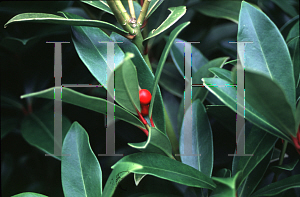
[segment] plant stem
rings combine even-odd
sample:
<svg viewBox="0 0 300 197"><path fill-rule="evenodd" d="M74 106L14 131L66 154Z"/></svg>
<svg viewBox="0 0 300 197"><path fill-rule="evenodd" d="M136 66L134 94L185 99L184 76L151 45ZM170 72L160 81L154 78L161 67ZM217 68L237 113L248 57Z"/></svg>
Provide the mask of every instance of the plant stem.
<svg viewBox="0 0 300 197"><path fill-rule="evenodd" d="M147 0L145 1L144 1L140 14L137 21L138 26L142 26L143 23L148 10L148 8L150 4L151 0Z"/></svg>
<svg viewBox="0 0 300 197"><path fill-rule="evenodd" d="M281 151L279 161L278 166L281 166L283 162L285 153L286 151L287 146L288 142L287 140L284 140L283 146ZM280 175L276 174L275 175L272 182L277 182L278 178L278 176Z"/></svg>
<svg viewBox="0 0 300 197"><path fill-rule="evenodd" d="M115 0L115 4L118 9L121 13L123 17L125 20L125 21L129 21L130 17L131 18L127 12L121 1L122 0Z"/></svg>
<svg viewBox="0 0 300 197"><path fill-rule="evenodd" d="M128 2L130 13L132 18L136 18L135 11L134 7L133 2L132 0L128 0Z"/></svg>

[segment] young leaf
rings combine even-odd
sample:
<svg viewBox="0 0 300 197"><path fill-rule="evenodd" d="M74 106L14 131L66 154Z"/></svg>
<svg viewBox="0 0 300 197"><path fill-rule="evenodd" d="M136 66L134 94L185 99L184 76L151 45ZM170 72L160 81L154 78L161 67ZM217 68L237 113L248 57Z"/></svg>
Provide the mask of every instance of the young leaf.
<svg viewBox="0 0 300 197"><path fill-rule="evenodd" d="M62 87L62 101L68 103L75 105L98 112L103 114L107 114L107 105L113 105L113 104L104 99L86 95L75 91L71 89ZM135 116L126 110L122 108L117 105L115 105L115 117L121 120L125 121L138 127L142 127L143 128L144 126L140 120ZM24 95L21 96L21 98L31 97L31 96L49 99L53 99L53 88L50 88L45 90L37 92Z"/></svg>
<svg viewBox="0 0 300 197"><path fill-rule="evenodd" d="M71 154L62 157L61 164L61 171L62 185L65 197L84 196L102 196L102 174L100 165L97 158L90 147L88 135L84 129L78 122L74 122L68 132L64 141L62 149L62 154Z"/></svg>
<svg viewBox="0 0 300 197"><path fill-rule="evenodd" d="M149 5L149 6L146 17L148 19L160 5L162 2L163 4L163 0L152 0Z"/></svg>
<svg viewBox="0 0 300 197"><path fill-rule="evenodd" d="M112 15L114 15L113 13L108 5L105 0L93 1L80 0L81 2L89 5L99 9L108 13Z"/></svg>
<svg viewBox="0 0 300 197"><path fill-rule="evenodd" d="M233 83L231 79L231 72L228 70L216 67L211 68L207 69L219 78L226 80L231 83Z"/></svg>
<svg viewBox="0 0 300 197"><path fill-rule="evenodd" d="M26 192L22 193L12 196L13 197L48 197L46 196L41 194L30 192Z"/></svg>
<svg viewBox="0 0 300 197"><path fill-rule="evenodd" d="M186 164L198 170L208 176L211 177L213 166L213 140L211 127L206 112L205 108L201 101L198 98L195 102L194 100L192 104L187 110L184 117L183 124L181 129L180 142L180 151L182 163ZM184 138L186 132L190 133L193 137L191 142L190 140L187 145L183 143L187 141ZM184 146L192 146L192 152L185 152ZM184 154L196 154L199 156L184 156ZM189 125L186 129L184 125Z"/></svg>
<svg viewBox="0 0 300 197"><path fill-rule="evenodd" d="M172 12L171 13L168 17L158 28L154 29L149 33L147 38L144 39L144 41L149 39L158 35L169 28L170 27L182 17L186 12L186 7L184 6L181 6L177 7L172 7L168 9Z"/></svg>

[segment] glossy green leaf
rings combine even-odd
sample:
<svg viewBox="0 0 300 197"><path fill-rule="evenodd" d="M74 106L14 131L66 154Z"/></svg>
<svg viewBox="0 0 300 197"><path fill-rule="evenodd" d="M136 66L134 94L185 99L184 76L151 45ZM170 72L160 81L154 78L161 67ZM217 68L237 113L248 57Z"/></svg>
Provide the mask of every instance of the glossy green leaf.
<svg viewBox="0 0 300 197"><path fill-rule="evenodd" d="M232 83L231 78L231 72L228 70L216 67L211 68L207 69L219 78L226 80L227 80L227 81Z"/></svg>
<svg viewBox="0 0 300 197"><path fill-rule="evenodd" d="M171 12L169 16L167 18L160 26L155 29L154 29L149 33L147 38L144 39L144 41L156 36L163 32L169 28L183 16L186 12L186 7L184 6L180 6L178 7L172 7L168 9L171 11Z"/></svg>
<svg viewBox="0 0 300 197"><path fill-rule="evenodd" d="M147 20L154 12L161 4L162 2L163 4L163 0L151 0L151 2L150 2L148 10L146 16Z"/></svg>
<svg viewBox="0 0 300 197"><path fill-rule="evenodd" d="M26 192L22 193L12 196L13 197L48 197L46 196L41 194L30 192Z"/></svg>
<svg viewBox="0 0 300 197"><path fill-rule="evenodd" d="M276 0L270 0L272 1L278 6L286 13L292 17L297 16L295 15L299 15L298 14L295 8L291 5L290 5L288 1Z"/></svg>
<svg viewBox="0 0 300 197"><path fill-rule="evenodd" d="M279 166L272 166L271 168L272 170L277 169L291 171L293 170L299 161L299 159L293 159L290 163Z"/></svg>
<svg viewBox="0 0 300 197"><path fill-rule="evenodd" d="M232 166L232 173L234 176L237 172L241 171L243 172L238 182L238 188L241 184L247 177L259 164L266 156L271 150L274 146L277 140L277 138L262 130L255 126L253 126L250 133L246 139L245 144L245 154L253 154L253 156L234 156Z"/></svg>
<svg viewBox="0 0 300 197"><path fill-rule="evenodd" d="M74 122L68 132L64 141L62 149L62 155L66 154L68 156L63 156L61 162L61 171L62 185L65 197L84 196L102 196L102 174L100 165L97 158L93 152L89 143L89 138L87 133L83 127L77 122Z"/></svg>
<svg viewBox="0 0 300 197"><path fill-rule="evenodd" d="M298 20L291 29L288 34L286 40L287 43L292 39L296 37L299 37L299 20Z"/></svg>
<svg viewBox="0 0 300 197"><path fill-rule="evenodd" d="M191 167L180 162L159 154L151 153L135 153L122 158L116 164L112 166L113 170L109 177L104 189L103 196L112 196L119 182L126 176L130 173L134 173L152 175L157 177L171 181L193 187L213 189L215 188L215 184L213 183L212 179L200 172Z"/></svg>
<svg viewBox="0 0 300 197"><path fill-rule="evenodd" d="M240 9L241 5L241 1L203 1L198 4L197 4L192 8L203 14L211 17L227 19L232 21L236 23L238 23Z"/></svg>
<svg viewBox="0 0 300 197"><path fill-rule="evenodd" d="M80 26L88 26L101 28L116 32L122 34L127 34L128 32L117 27L109 23L102 21L85 19L83 18L76 18L78 19L73 18L69 19L70 18L66 18L52 14L40 13L23 13L14 17L7 22L4 26L6 29L6 26L12 23L23 22L33 22L42 23L59 24L63 25ZM65 15L72 15L74 14L63 12L59 12L64 14ZM74 15L78 17L80 16Z"/></svg>
<svg viewBox="0 0 300 197"><path fill-rule="evenodd" d="M107 112L107 105L113 105L113 104L104 99L96 97L90 96L80 93L68 88L63 87L62 90L62 101L68 103L81 107L95 111L104 114L108 113ZM140 120L135 116L126 110L122 108L117 105L115 105L115 111L114 113L115 117L121 120L125 121L138 127L142 127L143 128L144 126ZM53 93L53 88L50 88L45 90L37 92L24 95L21 96L21 98L31 97L32 96L36 97L49 99L53 99L54 91Z"/></svg>
<svg viewBox="0 0 300 197"><path fill-rule="evenodd" d="M224 168L220 169L218 172L217 170L216 177L226 178L230 178L231 177L231 173L230 169Z"/></svg>
<svg viewBox="0 0 300 197"><path fill-rule="evenodd" d="M81 2L89 5L99 9L108 13L112 15L114 15L110 8L106 2L106 0L92 1L80 0Z"/></svg>
<svg viewBox="0 0 300 197"><path fill-rule="evenodd" d="M121 64L116 67L115 72L116 73L112 72L109 77L114 79L114 83L115 87L113 91L109 93L113 96L111 97L115 96L115 100L122 106L133 114L138 115L136 109L138 109L140 113L141 107L139 97L139 86L137 76L137 72L135 67L130 59L134 56L132 53L127 53L124 60ZM111 81L110 79L108 80Z"/></svg>
<svg viewBox="0 0 300 197"><path fill-rule="evenodd" d="M184 70L185 66L184 57L185 52L184 50L185 48L184 43L179 43L182 42L187 42L181 39L177 38L176 38L171 47L170 52L172 59L177 68L179 72L182 76L184 79ZM208 59L202 54L200 50L195 47L194 48L194 44L191 44L192 48L191 50L192 54L192 74L196 73L200 67L201 67L207 63L208 63Z"/></svg>
<svg viewBox="0 0 300 197"><path fill-rule="evenodd" d="M193 75L192 74L193 79L192 83L194 84L192 85L202 85L203 83L201 79L204 78L209 77L213 77L214 74L209 71L210 68L217 67L222 67L224 64L229 58L230 57L219 57L221 58L217 58L210 61L203 66ZM198 98L203 102L205 99L207 95L208 91L206 88L199 86L201 87L193 87L192 96L193 100L195 100Z"/></svg>
<svg viewBox="0 0 300 197"><path fill-rule="evenodd" d="M21 133L24 138L27 142L48 154L54 154L54 143L60 143L55 140L54 135L54 115L53 111L37 111L39 112L34 112L30 114L24 118L21 124ZM69 119L63 115L62 116L62 143L65 137L67 132L71 125L71 123ZM61 160L61 156L52 156L55 158L59 160ZM58 145L56 146L61 146L62 144ZM52 93L53 93L53 89L52 88ZM52 95L52 100L53 98L53 94Z"/></svg>
<svg viewBox="0 0 300 197"><path fill-rule="evenodd" d="M144 174L140 174L134 173L134 181L136 186L138 186L138 185L141 181L146 175Z"/></svg>
<svg viewBox="0 0 300 197"><path fill-rule="evenodd" d="M250 69L268 76L281 87L288 100L288 103L292 106L292 110L295 110L295 90L293 72L293 67L287 46L281 34L275 24L262 12L243 0L241 8L238 29L238 42L247 41L251 41L254 43L249 43L245 45L245 51L238 50L240 57L244 57L245 61L244 65L246 69Z"/></svg>
<svg viewBox="0 0 300 197"><path fill-rule="evenodd" d="M107 64L107 43L98 43L101 42L110 42L112 41L103 31L98 28L78 26L72 26L72 40L74 44L76 50L80 58L91 73L97 80L100 84L107 88L107 78L106 74ZM115 45L114 52L115 53L114 60L115 65L119 65L123 60L125 56L121 49ZM68 13L64 13L66 18L73 19L82 19L78 16L73 14Z"/></svg>
<svg viewBox="0 0 300 197"><path fill-rule="evenodd" d="M284 39L286 40L287 37L291 29L294 25L296 23L299 21L299 15L295 16L295 17L291 19L283 25L280 29L280 31Z"/></svg>
<svg viewBox="0 0 300 197"><path fill-rule="evenodd" d="M203 78L203 80L205 87L209 89L209 91L219 98L222 102L232 110L236 113L237 102L236 95L237 97L237 92L236 87L230 86L228 86L228 82L222 79L216 78ZM282 139L287 140L292 143L290 136L282 132L277 128L271 124L252 106L245 99L245 118L249 121L255 125L272 134ZM239 114L239 115L244 116L244 112L243 114Z"/></svg>
<svg viewBox="0 0 300 197"><path fill-rule="evenodd" d="M207 113L204 106L198 98L196 101L193 101L192 105L186 110L184 118L182 127L181 128L180 141L179 148L180 146L181 161L186 164L198 170L208 176L211 177L213 166L213 141L212 132L209 120L207 116ZM192 141L188 141L188 145L183 143L187 141L184 140L185 132L187 132L194 137L192 137ZM189 147L187 146L192 146L188 149L193 151L191 152L185 152L185 147ZM198 156L184 156L184 154L190 155L191 154L195 154ZM183 127L187 124L187 128Z"/></svg>
<svg viewBox="0 0 300 197"><path fill-rule="evenodd" d="M269 151L269 152L259 164L253 170L246 178L239 188L238 192L238 196L243 197L249 197L255 190L255 189L259 184L267 170L268 167L273 154L273 150Z"/></svg>
<svg viewBox="0 0 300 197"><path fill-rule="evenodd" d="M124 53L129 52L134 54L134 56L131 60L136 67L138 79L139 84L142 89L146 89L150 91L153 87L154 80L154 76L135 44L134 44L129 40L113 32L111 35L111 39L115 41L116 42L123 42L117 45L121 48ZM161 93L159 88L157 88L157 90L153 110L153 116L152 114L153 121L156 127L161 131L166 134L166 125L164 115L164 107L162 98Z"/></svg>
<svg viewBox="0 0 300 197"><path fill-rule="evenodd" d="M211 197L224 197L222 196L231 197L236 197L237 182L242 173L240 170L234 177L223 178L217 177L212 177L212 178L217 185L216 189L214 190L210 196Z"/></svg>
<svg viewBox="0 0 300 197"><path fill-rule="evenodd" d="M178 35L190 22L186 22L176 27L171 33L169 37L168 41L165 46L159 61L157 69L155 75L154 82L151 93L152 93L152 97L149 109L149 115L151 118L153 107L154 101L156 93L157 85L159 81L162 70L168 55L170 50L171 46L175 39Z"/></svg>
<svg viewBox="0 0 300 197"><path fill-rule="evenodd" d="M298 87L300 83L300 60L299 53L300 55L299 42L299 34L298 37L293 38L286 44L288 45L292 60L293 64L294 72L295 86Z"/></svg>
<svg viewBox="0 0 300 197"><path fill-rule="evenodd" d="M245 70L245 99L251 106L255 106L255 109L263 116L264 116L267 121L278 128L282 132L286 133L287 135L291 135L296 136L296 131L297 133L295 122L295 118L293 108L287 100L283 91L279 85L264 74L251 71ZM259 86L256 84L260 84Z"/></svg>
<svg viewBox="0 0 300 197"><path fill-rule="evenodd" d="M294 175L289 177L268 185L260 189L254 193L251 197L266 196L273 196L289 189L294 188L300 188L300 175Z"/></svg>
<svg viewBox="0 0 300 197"><path fill-rule="evenodd" d="M128 143L128 145L141 151L149 153L156 153L168 156L168 157L173 158L172 153L172 149L171 144L169 139L165 134L154 127L150 127L149 133L147 141L138 143Z"/></svg>
<svg viewBox="0 0 300 197"><path fill-rule="evenodd" d="M295 116L296 124L296 125L300 125L300 104L298 103L296 110ZM298 88L300 88L299 85Z"/></svg>

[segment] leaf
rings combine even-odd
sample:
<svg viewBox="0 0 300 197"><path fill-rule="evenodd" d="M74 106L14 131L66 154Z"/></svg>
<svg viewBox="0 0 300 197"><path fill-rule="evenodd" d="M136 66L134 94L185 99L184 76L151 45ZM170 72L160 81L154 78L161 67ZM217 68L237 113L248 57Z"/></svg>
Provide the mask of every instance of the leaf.
<svg viewBox="0 0 300 197"><path fill-rule="evenodd" d="M46 196L41 194L30 192L26 192L22 193L12 196L13 197L48 197Z"/></svg>
<svg viewBox="0 0 300 197"><path fill-rule="evenodd" d="M241 8L238 29L238 42L246 41L250 41L254 42L245 45L245 51L238 50L240 57L245 57L245 64L244 62L245 69L250 69L266 75L278 84L282 89L288 100L288 103L292 106L292 110L295 111L295 90L293 72L293 67L287 46L281 34L276 26L265 14L248 3L243 0Z"/></svg>
<svg viewBox="0 0 300 197"><path fill-rule="evenodd" d="M151 90L153 87L154 80L154 76L152 72L149 68L143 57L139 51L135 44L134 44L129 40L113 32L111 35L111 39L115 41L116 42L124 42L119 44L118 44L121 49L124 53L129 52L134 54L134 56L131 60L136 67L137 71L138 81L141 88L144 89ZM166 125L164 115L164 107L162 98L159 87L158 89L157 87L157 95L155 99L152 118L155 125L159 130L166 134Z"/></svg>
<svg viewBox="0 0 300 197"><path fill-rule="evenodd" d="M236 95L237 97L237 92L236 87L228 86L228 82L222 79L216 78L203 78L203 80L205 87L209 89L209 91L219 98L222 102L232 110L236 113L237 102ZM254 108L245 100L245 114L238 114L241 116L245 116L245 118L255 125L268 132L282 139L287 140L292 143L290 136L282 132L271 124Z"/></svg>
<svg viewBox="0 0 300 197"><path fill-rule="evenodd" d="M299 36L290 40L287 45L288 45L292 60L293 64L294 72L295 86L298 87L300 83L300 60L299 53L300 55L299 44Z"/></svg>
<svg viewBox="0 0 300 197"><path fill-rule="evenodd" d="M234 176L237 172L241 171L243 172L238 182L237 189L240 186L244 179L246 179L249 174L253 171L266 156L274 146L277 140L277 138L262 130L255 126L253 126L250 133L247 138L245 142L245 154L253 154L253 156L234 156L232 164L232 173Z"/></svg>
<svg viewBox="0 0 300 197"><path fill-rule="evenodd" d="M134 173L134 181L136 186L138 186L138 185L142 179L147 175L143 174L140 174Z"/></svg>
<svg viewBox="0 0 300 197"><path fill-rule="evenodd" d="M177 69L183 78L184 78L184 69L185 64L184 60L185 48L185 44L178 42L187 42L181 39L177 38L176 38L171 47L170 52L172 59ZM202 54L200 50L195 47L191 44L192 60L192 75L198 71L198 69L207 63L208 63L208 59Z"/></svg>
<svg viewBox="0 0 300 197"><path fill-rule="evenodd" d="M291 29L288 34L286 40L287 43L292 39L296 37L299 37L299 20L298 20Z"/></svg>
<svg viewBox="0 0 300 197"><path fill-rule="evenodd" d="M269 169L274 170L278 169L283 170L292 171L295 167L299 161L299 159L293 159L290 163L279 166L273 166Z"/></svg>
<svg viewBox="0 0 300 197"><path fill-rule="evenodd" d="M227 81L232 83L231 78L231 72L228 70L216 67L211 68L207 69L219 78L226 80L227 80Z"/></svg>
<svg viewBox="0 0 300 197"><path fill-rule="evenodd" d="M292 17L297 16L295 15L299 15L298 14L295 8L291 5L290 5L288 1L276 0L270 0L272 1L286 13Z"/></svg>
<svg viewBox="0 0 300 197"><path fill-rule="evenodd" d="M294 175L289 177L268 185L260 189L254 193L251 197L262 196L273 196L289 189L294 188L299 188L300 186L300 175Z"/></svg>
<svg viewBox="0 0 300 197"><path fill-rule="evenodd" d="M291 19L283 25L280 29L280 31L284 39L286 40L287 37L289 32L290 32L290 30L294 25L298 20L299 22L299 15L295 16L295 17Z"/></svg>
<svg viewBox="0 0 300 197"><path fill-rule="evenodd" d="M240 9L241 5L241 1L206 1L198 3L194 6L193 7L193 8L202 14L212 17L219 18L227 19L232 21L236 23L238 23Z"/></svg>
<svg viewBox="0 0 300 197"><path fill-rule="evenodd" d="M296 136L296 132L297 132L295 124L295 118L293 108L287 100L283 91L279 85L264 74L251 71L245 70L245 99L251 106L255 106L255 109L271 124L278 128L282 132L286 133L287 135L291 135ZM261 84L258 87L257 84Z"/></svg>
<svg viewBox="0 0 300 197"><path fill-rule="evenodd" d="M169 139L165 134L154 127L150 127L147 141L138 143L128 143L128 145L141 151L148 153L156 153L168 156L168 157L173 158L172 151L172 147Z"/></svg>
<svg viewBox="0 0 300 197"><path fill-rule="evenodd" d="M136 69L130 59L134 56L132 53L127 53L123 62L115 69L115 74L113 71L108 77L110 82L111 81L115 79L115 87L112 93L108 90L113 98L115 94L115 99L119 104L132 113L136 115L138 115L136 110L137 108L140 113L141 111L141 107L139 97L139 86L138 82ZM110 79L113 78L112 80Z"/></svg>
<svg viewBox="0 0 300 197"><path fill-rule="evenodd" d="M104 188L103 196L112 196L119 182L126 176L130 173L144 174L156 176L156 177L193 187L213 189L215 188L215 184L213 183L212 179L200 172L191 167L181 163L181 162L174 160L162 155L153 153L135 153L124 157L120 160L114 165L112 167L113 170L109 177L107 182Z"/></svg>
<svg viewBox="0 0 300 197"><path fill-rule="evenodd" d="M101 28L116 32L120 34L127 34L128 32L117 27L109 23L102 21L85 19L73 14L65 12L58 12L64 14L65 16L68 15L68 16L73 15L77 17L76 19L70 19L59 16L53 14L39 13L25 13L19 14L16 16L10 19L4 26L4 28L6 28L8 24L20 22L33 22L42 23L59 24L63 25L80 26L88 26Z"/></svg>
<svg viewBox="0 0 300 197"><path fill-rule="evenodd" d="M62 137L62 142L57 142L55 138L54 137L54 115L53 111L37 111L39 112L34 112L30 114L24 118L21 124L21 133L22 135L28 143L36 147L44 152L48 154L54 154L54 143L62 143L65 137L67 132L71 125L70 121L66 116L62 115L62 134L61 139ZM61 160L61 156L55 156L51 155L56 159ZM61 144L57 146L62 146L62 144ZM53 94L52 95L52 100L53 98ZM52 91L53 92L53 88Z"/></svg>
<svg viewBox="0 0 300 197"><path fill-rule="evenodd" d="M63 87L62 90L62 101L68 103L94 111L104 114L107 114L107 105L111 105L113 104L104 99L96 97L90 96L80 93L68 88ZM117 105L115 105L115 114L114 112L115 117L121 120L125 121L138 127L142 127L143 128L144 126L140 120L135 116L126 110ZM49 99L53 99L53 88L50 88L45 90L37 92L24 95L21 96L21 98L31 97L32 96L36 97Z"/></svg>
<svg viewBox="0 0 300 197"><path fill-rule="evenodd" d="M150 17L154 12L161 4L162 2L163 4L163 0L152 0L149 5L148 10L146 16L147 19L150 18Z"/></svg>
<svg viewBox="0 0 300 197"><path fill-rule="evenodd" d="M183 124L181 128L180 141L180 151L182 163L186 164L198 170L208 176L211 177L213 166L213 140L211 127L206 112L205 108L201 101L198 99L195 101L193 101L192 106L189 107L185 113ZM188 141L184 140L184 136L186 136L185 132L188 132L192 137L192 141ZM190 146L192 147L188 149L193 152L186 152L185 147ZM186 156L183 154L197 154L197 156ZM183 127L187 124L187 128ZM188 142L188 145L183 143Z"/></svg>
<svg viewBox="0 0 300 197"><path fill-rule="evenodd" d="M169 51L173 42L178 35L190 22L186 22L176 27L171 33L169 37L169 39L165 46L159 61L157 69L155 74L154 83L152 87L152 97L149 109L149 117L153 116L152 115L154 101L156 93L157 85L160 78L161 73L165 62L167 58Z"/></svg>
<svg viewBox="0 0 300 197"><path fill-rule="evenodd" d="M230 178L231 177L231 173L230 169L224 168L220 169L218 172L217 170L216 177L226 178Z"/></svg>
<svg viewBox="0 0 300 197"><path fill-rule="evenodd" d="M160 26L155 29L154 29L149 33L147 38L144 39L144 41L149 39L158 35L169 28L170 27L182 17L186 12L186 7L184 6L180 6L178 7L172 7L167 9L171 11L171 13L167 18Z"/></svg>
<svg viewBox="0 0 300 197"><path fill-rule="evenodd" d="M61 171L62 185L65 197L84 196L102 196L102 174L100 165L97 158L93 152L89 143L89 140L87 132L84 129L78 122L74 122L68 132L64 141L62 149L62 154L70 154L70 155L62 157L61 166Z"/></svg>
<svg viewBox="0 0 300 197"><path fill-rule="evenodd" d="M72 40L74 44L76 50L80 58L91 73L104 88L107 89L107 74L106 72L108 64L107 63L107 43L98 43L101 42L110 42L112 41L103 31L98 28L87 27L77 26L73 26L72 29ZM115 55L114 56L114 61L115 65L119 65L123 60L125 56L123 52L115 44L114 51ZM64 13L66 18L76 19L80 19L81 17L68 13Z"/></svg>
<svg viewBox="0 0 300 197"><path fill-rule="evenodd" d="M80 0L81 2L89 5L99 9L108 13L112 15L114 15L110 8L106 2L107 1L102 0L96 1L92 1Z"/></svg>

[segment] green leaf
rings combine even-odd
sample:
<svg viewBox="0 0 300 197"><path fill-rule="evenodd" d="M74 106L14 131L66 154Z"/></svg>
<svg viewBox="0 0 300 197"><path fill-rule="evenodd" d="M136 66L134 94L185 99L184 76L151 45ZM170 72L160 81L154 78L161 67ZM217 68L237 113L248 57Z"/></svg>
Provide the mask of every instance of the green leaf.
<svg viewBox="0 0 300 197"><path fill-rule="evenodd" d="M181 128L180 141L180 151L182 163L186 164L198 170L208 176L211 177L213 166L213 140L211 127L206 112L205 108L201 101L198 99L195 101L193 101L192 106L189 107L185 113L183 124ZM185 132L189 132L193 136L191 141L188 142L188 144L184 144L185 140L184 141ZM193 151L191 152L185 152L184 146L192 146L188 149ZM184 156L184 154L197 154L197 156ZM186 128L183 126L185 125L189 126Z"/></svg>
<svg viewBox="0 0 300 197"><path fill-rule="evenodd" d="M63 25L80 26L88 26L101 28L116 32L120 34L127 34L128 32L117 27L109 23L102 21L85 19L73 14L64 12L58 12L67 15L73 15L79 18L75 19L70 19L59 16L53 14L39 13L23 13L16 16L10 19L4 26L4 28L6 28L8 24L22 22L33 22L42 23L59 24Z"/></svg>
<svg viewBox="0 0 300 197"><path fill-rule="evenodd" d="M287 43L292 39L296 37L299 37L299 20L298 20L291 29L288 34L286 40Z"/></svg>
<svg viewBox="0 0 300 197"><path fill-rule="evenodd" d="M300 83L300 60L299 53L300 55L299 42L299 34L298 37L295 37L290 40L287 44L288 45L292 60L293 64L294 72L295 86L298 87Z"/></svg>
<svg viewBox="0 0 300 197"><path fill-rule="evenodd" d="M99 9L108 13L112 15L114 15L113 13L108 5L105 0L93 1L80 0L81 2L89 5Z"/></svg>
<svg viewBox="0 0 300 197"><path fill-rule="evenodd" d="M138 186L138 185L142 179L147 175L143 174L140 174L134 173L134 181L136 186Z"/></svg>
<svg viewBox="0 0 300 197"><path fill-rule="evenodd" d="M213 183L212 179L208 177L202 173L187 165L181 163L181 162L174 160L162 155L153 153L136 153L124 157L112 166L113 170L108 179L103 192L103 196L112 196L119 182L126 176L130 173L144 174L151 175L164 179L178 183L193 187L213 189L215 188L215 184Z"/></svg>
<svg viewBox="0 0 300 197"><path fill-rule="evenodd" d="M294 188L300 188L300 175L294 175L289 177L268 185L267 186L262 188L255 192L251 197L262 196L273 196L289 189Z"/></svg>
<svg viewBox="0 0 300 197"><path fill-rule="evenodd" d="M159 81L160 77L163 67L168 55L172 44L175 39L178 35L190 22L186 22L176 27L171 33L169 37L168 41L165 46L159 61L157 69L155 75L154 83L152 87L152 97L149 109L149 117L151 117L154 104L154 101L156 93L157 85Z"/></svg>
<svg viewBox="0 0 300 197"><path fill-rule="evenodd" d="M273 166L269 169L274 170L278 169L283 170L292 171L295 167L299 161L299 159L293 159L290 163L278 166Z"/></svg>
<svg viewBox="0 0 300 197"><path fill-rule="evenodd" d="M227 80L227 81L232 83L231 78L231 72L228 70L216 67L211 68L207 69L219 78L226 80Z"/></svg>
<svg viewBox="0 0 300 197"><path fill-rule="evenodd" d="M91 73L97 80L97 81L107 89L107 72L106 74L107 66L107 43L98 43L101 42L110 42L112 41L103 31L98 28L77 26L73 26L72 29L72 40L74 44L76 50L80 58ZM115 53L114 57L114 61L115 65L119 65L123 60L125 56L123 52L115 44L114 53ZM64 13L66 18L77 19L82 18L73 14Z"/></svg>
<svg viewBox="0 0 300 197"><path fill-rule="evenodd" d="M238 42L247 41L251 41L254 43L249 43L245 45L245 51L238 50L240 57L245 57L245 68L254 70L257 72L265 74L279 85L282 89L288 100L288 103L292 106L292 110L295 111L295 85L293 73L293 67L287 46L281 34L275 24L262 12L243 0L241 8L238 29Z"/></svg>
<svg viewBox="0 0 300 197"><path fill-rule="evenodd" d="M264 176L265 172L266 172L269 165L271 159L273 155L273 150L269 151L268 155L264 157L264 158L253 170L241 185L239 188L238 192L238 196L243 197L248 197L252 194L256 187L257 187Z"/></svg>
<svg viewBox="0 0 300 197"><path fill-rule="evenodd" d="M295 15L299 15L298 14L295 8L291 5L290 5L288 1L276 0L270 0L272 1L286 13L292 17L297 16Z"/></svg>
<svg viewBox="0 0 300 197"><path fill-rule="evenodd" d="M218 172L217 170L216 177L226 178L230 178L231 177L231 173L230 169L224 168L220 169Z"/></svg>
<svg viewBox="0 0 300 197"><path fill-rule="evenodd" d="M128 143L128 145L141 151L149 153L156 153L168 156L168 157L173 158L172 153L172 147L169 139L165 134L154 127L150 127L149 134L147 141L138 143Z"/></svg>
<svg viewBox="0 0 300 197"><path fill-rule="evenodd" d="M241 5L241 1L204 1L197 4L192 8L203 14L211 17L227 19L232 21L236 23L238 23L240 9Z"/></svg>
<svg viewBox="0 0 300 197"><path fill-rule="evenodd" d="M283 25L280 29L280 31L284 39L286 40L287 37L291 29L294 25L296 23L299 21L299 15L295 16L295 17L291 19Z"/></svg>
<svg viewBox="0 0 300 197"><path fill-rule="evenodd" d="M241 184L247 177L259 164L266 156L271 150L274 146L277 140L277 138L262 130L255 126L253 126L250 133L247 138L245 142L245 154L253 154L253 156L234 156L232 166L232 173L234 176L237 172L242 171L242 174L238 182L238 188Z"/></svg>
<svg viewBox="0 0 300 197"><path fill-rule="evenodd" d="M177 69L183 78L184 78L184 67L185 65L184 58L185 50L184 52L185 47L183 43L178 43L181 42L187 42L181 39L177 38L176 38L171 47L170 52L172 59ZM208 59L201 53L201 51L192 45L191 44L192 48L191 50L192 52L192 74L196 73L199 69L199 68L208 63Z"/></svg>
<svg viewBox="0 0 300 197"><path fill-rule="evenodd" d="M129 59L135 56L131 53L127 53L124 60L121 64L116 67L115 72L116 73L112 72L109 77L115 79L115 89L111 92L109 91L113 98L115 94L115 100L123 107L132 113L136 115L138 115L136 109L138 109L140 113L141 107L139 97L139 86L138 82L136 69L131 60ZM110 78L109 81L111 81Z"/></svg>
<svg viewBox="0 0 300 197"><path fill-rule="evenodd" d="M54 143L58 143L54 137L54 116L53 111L37 111L39 112L34 112L30 114L24 118L21 124L21 133L27 142L48 154L54 154ZM63 115L62 116L62 143L65 137L67 132L71 125L71 123L69 119ZM59 160L61 160L61 156L52 156L55 158ZM61 146L63 144L61 144L57 146ZM52 88L52 93L53 93L53 89ZM52 100L53 98L53 94L52 95Z"/></svg>
<svg viewBox="0 0 300 197"><path fill-rule="evenodd" d="M12 196L13 197L48 197L46 196L41 194L30 192L26 192L22 193Z"/></svg>
<svg viewBox="0 0 300 197"><path fill-rule="evenodd" d="M125 52L123 53L129 52L134 54L134 56L131 60L136 67L137 71L138 80L139 84L142 89L146 89L150 91L153 87L154 81L154 76L152 72L149 68L143 57L139 51L135 44L134 44L129 40L120 35L113 32L111 35L112 40L116 42L124 42L117 45ZM153 121L156 127L161 131L166 134L166 125L164 115L164 107L162 98L161 93L159 88L157 88L157 90L153 110L153 116L152 114Z"/></svg>
<svg viewBox="0 0 300 197"><path fill-rule="evenodd" d="M154 12L161 4L162 2L163 4L163 0L152 0L149 5L149 6L146 16L147 20Z"/></svg>
<svg viewBox="0 0 300 197"><path fill-rule="evenodd" d="M62 90L62 101L68 103L94 111L104 114L107 114L107 105L113 105L113 104L104 99L96 97L90 96L80 93L68 88L63 87ZM143 128L144 126L140 120L135 116L126 110L122 108L117 105L115 105L115 117L121 120L125 121L138 127L142 127ZM24 95L21 96L21 98L31 97L31 96L49 99L53 99L54 91L53 93L53 88L50 88L45 90L37 92Z"/></svg>
<svg viewBox="0 0 300 197"><path fill-rule="evenodd" d="M186 12L186 7L184 6L181 6L177 7L172 7L167 9L171 11L171 13L167 18L160 26L155 29L154 29L149 33L147 38L144 39L144 41L156 36L163 32L169 28L183 16Z"/></svg>
<svg viewBox="0 0 300 197"><path fill-rule="evenodd" d="M230 57L219 57L221 58L217 58L210 61L203 66L193 75L192 74L193 79L192 83L194 84L192 85L201 85L203 84L201 80L202 78L209 77L213 77L214 74L209 71L210 68L217 67L222 67L224 64L229 58ZM207 95L208 91L206 88L199 86L201 87L193 87L192 96L193 100L195 100L198 98L203 102L205 99Z"/></svg>
<svg viewBox="0 0 300 197"><path fill-rule="evenodd" d="M89 143L89 138L87 133L84 129L78 122L74 122L68 132L64 141L62 149L62 154L71 154L62 157L61 166L61 171L62 185L65 197L84 196L102 196L102 174L100 165L97 158L93 152Z"/></svg>
<svg viewBox="0 0 300 197"><path fill-rule="evenodd" d="M211 197L224 197L222 196L231 197L236 197L237 182L242 173L240 170L235 176L230 178L229 176L228 178L212 177L212 178L217 185L217 187L212 193L210 196Z"/></svg>
<svg viewBox="0 0 300 197"><path fill-rule="evenodd" d="M296 128L295 119L293 108L288 102L283 90L276 82L271 80L269 77L264 74L245 70L245 99L251 106L255 106L255 109L271 124L276 127L282 132L288 135L296 136L296 132L297 132ZM260 84L259 86L256 84Z"/></svg>

